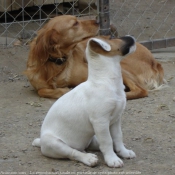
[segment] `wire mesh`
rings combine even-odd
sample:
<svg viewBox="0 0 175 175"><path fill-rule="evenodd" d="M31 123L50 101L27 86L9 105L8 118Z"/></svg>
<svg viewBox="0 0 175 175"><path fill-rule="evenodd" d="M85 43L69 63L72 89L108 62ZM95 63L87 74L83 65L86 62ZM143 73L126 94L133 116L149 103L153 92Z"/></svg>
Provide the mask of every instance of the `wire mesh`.
<svg viewBox="0 0 175 175"><path fill-rule="evenodd" d="M147 43L147 46L151 49L164 47L175 46L175 17L174 19L175 13L175 1L173 0L118 0L110 0L110 18L112 22L115 26L120 36L123 35L133 35L139 42L143 43Z"/></svg>
<svg viewBox="0 0 175 175"><path fill-rule="evenodd" d="M0 3L0 45L6 47L10 46L14 44L18 44L17 40L23 43L21 44L26 44L35 36L37 31L51 18L58 15L69 14L74 15L80 17L84 17L93 18L97 16L100 23L101 28L100 33L104 35L103 31L108 31L109 27L109 18L105 15L109 12L110 16L110 20L113 24L117 30L112 32L117 33L119 36L128 35L133 35L139 42L144 43L151 49L158 47L164 47L175 46L175 0L109 0L43 0L2 0ZM110 3L107 6L106 3ZM155 46L159 44L159 46Z"/></svg>
<svg viewBox="0 0 175 175"><path fill-rule="evenodd" d="M27 44L36 34L39 29L50 19L58 15L74 15L78 17L86 16L91 17L97 16L97 8L93 0L81 0L81 2L78 0L15 0L11 1L2 0L0 3L0 45L4 47L12 46L14 44L18 44L19 42L23 44Z"/></svg>

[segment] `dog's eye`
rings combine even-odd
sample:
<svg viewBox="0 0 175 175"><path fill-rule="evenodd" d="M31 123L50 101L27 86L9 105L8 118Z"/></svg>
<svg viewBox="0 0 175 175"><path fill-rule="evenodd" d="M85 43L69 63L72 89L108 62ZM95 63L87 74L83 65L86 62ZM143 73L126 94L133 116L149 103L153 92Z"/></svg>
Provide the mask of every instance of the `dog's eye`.
<svg viewBox="0 0 175 175"><path fill-rule="evenodd" d="M73 26L77 26L78 25L78 21L76 21L73 25Z"/></svg>

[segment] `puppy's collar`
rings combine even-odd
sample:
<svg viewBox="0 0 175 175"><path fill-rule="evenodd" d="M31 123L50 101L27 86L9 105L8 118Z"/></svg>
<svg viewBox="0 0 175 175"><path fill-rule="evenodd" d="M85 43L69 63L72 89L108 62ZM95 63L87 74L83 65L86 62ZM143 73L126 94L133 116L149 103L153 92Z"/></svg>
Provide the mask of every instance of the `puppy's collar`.
<svg viewBox="0 0 175 175"><path fill-rule="evenodd" d="M66 60L66 57L58 58L56 58L49 56L48 60L51 62L52 62L58 65L62 65L65 61L66 63L67 58Z"/></svg>

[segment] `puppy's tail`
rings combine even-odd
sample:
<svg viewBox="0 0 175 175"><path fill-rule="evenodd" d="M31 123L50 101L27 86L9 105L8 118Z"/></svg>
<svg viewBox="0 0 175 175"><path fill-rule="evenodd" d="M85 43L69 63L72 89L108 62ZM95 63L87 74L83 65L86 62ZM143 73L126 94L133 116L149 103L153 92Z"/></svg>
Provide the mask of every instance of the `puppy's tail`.
<svg viewBox="0 0 175 175"><path fill-rule="evenodd" d="M32 143L32 145L37 147L41 147L40 140L40 138L36 138Z"/></svg>

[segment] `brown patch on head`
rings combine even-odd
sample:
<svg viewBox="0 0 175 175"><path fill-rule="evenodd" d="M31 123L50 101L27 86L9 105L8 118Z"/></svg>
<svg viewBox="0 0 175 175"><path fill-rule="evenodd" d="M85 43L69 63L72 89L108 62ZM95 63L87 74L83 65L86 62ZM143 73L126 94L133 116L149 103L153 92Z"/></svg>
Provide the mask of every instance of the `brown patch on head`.
<svg viewBox="0 0 175 175"><path fill-rule="evenodd" d="M75 45L86 38L95 36L98 32L99 26L96 22L95 20L79 20L74 16L68 15L64 15L62 16L58 16L52 19L40 30L39 31L36 39L35 40L35 45L34 52L38 58L39 59L43 62L47 61L49 55L60 57L61 57L66 53Z"/></svg>
<svg viewBox="0 0 175 175"><path fill-rule="evenodd" d="M90 49L96 53L101 54L107 56L113 56L118 55L122 56L126 55L131 52L130 51L131 47L135 45L135 40L134 38L129 36L127 36L117 39L106 39L106 37L98 37L91 39L91 41L89 43ZM109 45L110 49L109 51L108 47Z"/></svg>
<svg viewBox="0 0 175 175"><path fill-rule="evenodd" d="M111 47L110 51L106 50L97 42L93 40L90 41L89 45L91 50L96 53L99 54L106 56L109 56L122 55L122 53L121 48L123 44L122 40L118 39L113 40L107 39L103 37L98 38L100 37L96 38L101 40L108 45L110 45L110 49Z"/></svg>
<svg viewBox="0 0 175 175"><path fill-rule="evenodd" d="M51 25L53 30L54 29L59 33L59 37L57 42L59 42L60 46L60 48L68 47L71 45L81 41L86 38L96 36L98 32L99 26L96 22L95 20L78 20L75 16L67 15L62 15L64 16L59 16L54 18L48 23L47 27L50 28Z"/></svg>

